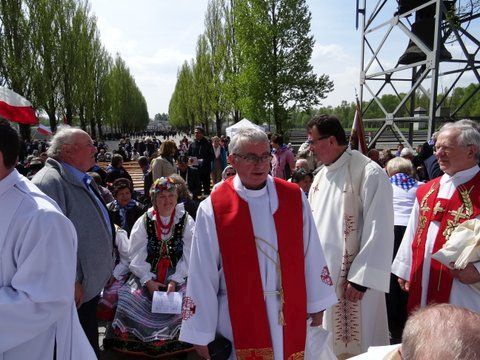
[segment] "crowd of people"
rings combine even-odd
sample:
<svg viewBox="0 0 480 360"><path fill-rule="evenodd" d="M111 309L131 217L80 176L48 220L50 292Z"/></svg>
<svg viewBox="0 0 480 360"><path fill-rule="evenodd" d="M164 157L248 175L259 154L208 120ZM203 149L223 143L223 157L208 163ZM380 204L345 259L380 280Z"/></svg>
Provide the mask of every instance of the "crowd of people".
<svg viewBox="0 0 480 360"><path fill-rule="evenodd" d="M396 153L371 149L366 156L350 148L346 133L336 116L314 116L307 125L306 139L295 155L280 134L268 134L252 126L239 129L232 139L223 136L207 138L204 128L196 127L192 141L186 136L178 143L168 138L143 137L121 139L114 151L79 128L61 127L49 142L22 142L8 122L0 120L0 202L2 210L0 233L0 318L10 325L0 327L0 359L94 359L100 355L98 327L100 319L109 325L104 345L121 352L157 356L194 350L204 359L341 359L354 358L383 359L424 359L427 353L439 358L477 359L480 355L479 243L480 219L480 125L467 119L445 124L415 153L408 147L399 147ZM181 309L172 313L152 311L161 293L182 298ZM143 189L136 189L124 163L137 162L143 174ZM436 339L447 331L454 348ZM471 232L457 233L468 225Z"/></svg>

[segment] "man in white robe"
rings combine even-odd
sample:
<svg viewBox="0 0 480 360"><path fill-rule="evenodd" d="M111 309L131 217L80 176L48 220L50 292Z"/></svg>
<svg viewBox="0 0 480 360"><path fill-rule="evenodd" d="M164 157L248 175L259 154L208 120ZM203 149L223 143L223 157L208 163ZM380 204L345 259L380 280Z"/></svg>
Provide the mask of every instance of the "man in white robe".
<svg viewBox="0 0 480 360"><path fill-rule="evenodd" d="M281 255L277 250L279 246L274 215L280 204L276 185L272 177L268 175L271 158L269 144L264 132L254 129L242 129L235 135L229 146L229 161L238 173L232 180L227 180L241 199L247 202L255 239L262 290L273 350L274 359L284 360L284 343L283 328L278 319L282 309L278 292L282 285L275 263ZM197 214L196 225L191 254L186 296L191 306L185 311L180 336L180 340L195 344L197 351L204 358L210 358L207 346L219 334L233 342L233 349L230 359L244 359L235 350L235 343L228 303L229 299L224 268L215 219L216 214L212 200L216 193L228 189L223 183L211 196L201 203ZM337 301L308 204L304 195L298 192L301 197L301 217L303 221L303 246L304 268L294 275L300 279L304 276L306 287L306 309L312 320L312 326L320 326L323 312ZM249 318L250 328L255 327L258 309L253 308ZM241 272L255 272L255 268L244 267ZM257 359L272 359L268 356ZM282 272L282 279L288 276ZM303 340L302 351L305 345Z"/></svg>
<svg viewBox="0 0 480 360"><path fill-rule="evenodd" d="M74 291L77 237L72 223L61 213L56 204L29 181L18 173L15 167L20 147L18 135L6 121L0 121L0 214L0 314L0 360L36 359L40 360L54 359L54 347L57 359L97 359L79 323L74 300Z"/></svg>
<svg viewBox="0 0 480 360"><path fill-rule="evenodd" d="M336 117L323 115L313 118L308 124L311 147L320 162L324 165L316 175L309 194L309 199L315 222L340 303L326 311L323 322L325 328L333 333L333 346L335 354L341 359L367 351L369 346L385 345L389 343L385 298L384 294L389 290L390 269L393 250L393 198L391 185L385 172L375 163L357 151L349 151L345 131Z"/></svg>
<svg viewBox="0 0 480 360"><path fill-rule="evenodd" d="M463 184L474 181L474 188L480 186L480 180L475 180L480 170L478 163L480 156L480 134L477 126L468 121L461 120L457 122L445 124L439 132L435 146L437 158L441 169L445 175L422 186L429 188L435 182L439 183L437 199L451 201L452 197ZM448 303L480 312L480 294L470 285L480 282L480 263L468 263L464 270L448 270L453 277ZM411 285L412 261L413 257L412 244L415 238L421 216L424 216L420 208L426 209L426 205L420 206L418 199L416 199L403 240L392 266L392 272L399 277L400 287L406 291L411 291ZM419 256L423 257L420 303L415 305L426 306L431 300L427 299L432 262L431 258L438 235L445 231L440 221L432 220L427 230L425 252ZM469 196L474 203L474 208L478 208L478 198L472 198L472 191ZM480 215L473 218L480 219Z"/></svg>

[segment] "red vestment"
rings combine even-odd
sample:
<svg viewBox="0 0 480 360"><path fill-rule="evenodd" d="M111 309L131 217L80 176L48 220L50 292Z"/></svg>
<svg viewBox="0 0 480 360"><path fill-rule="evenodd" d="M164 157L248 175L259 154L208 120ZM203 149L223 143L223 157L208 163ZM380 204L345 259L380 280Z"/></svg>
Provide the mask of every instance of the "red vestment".
<svg viewBox="0 0 480 360"><path fill-rule="evenodd" d="M237 359L242 360L252 359L259 360L273 359L273 350L260 273L255 238L248 203L239 197L233 186L233 178L225 181L211 194L217 232L227 290L229 310ZM283 309L284 325L283 335L284 359L303 359L306 335L306 294L303 239L303 219L301 194L298 186L274 177L274 182L278 197L279 207L273 216L276 230L281 273L281 290L284 301Z"/></svg>
<svg viewBox="0 0 480 360"><path fill-rule="evenodd" d="M440 186L440 177L435 179L420 187L416 194L420 212L420 216L412 246L412 252L413 256L408 306L410 312L420 305L422 290L422 275L428 229L432 221L440 221L440 227L436 237L432 253L438 252L448 239L455 228L461 223L480 215L480 171L469 181L457 187L450 199L437 199ZM431 262L427 296L427 304L432 302L439 303L448 303L453 280L448 269L439 262L432 258Z"/></svg>

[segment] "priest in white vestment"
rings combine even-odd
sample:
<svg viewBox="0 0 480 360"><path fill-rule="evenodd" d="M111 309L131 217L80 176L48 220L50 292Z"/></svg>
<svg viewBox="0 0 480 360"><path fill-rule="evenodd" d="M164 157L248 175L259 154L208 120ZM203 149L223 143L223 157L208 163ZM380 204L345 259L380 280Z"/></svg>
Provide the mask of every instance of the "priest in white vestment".
<svg viewBox="0 0 480 360"><path fill-rule="evenodd" d="M321 243L339 300L339 304L326 311L323 321L325 328L332 332L334 353L341 359L365 352L371 346L387 345L389 341L385 300L385 295L389 290L390 269L393 250L393 217L392 188L386 173L375 163L357 151L348 149L345 131L336 117L323 115L313 118L308 125L311 148L323 166L315 177L309 193L309 200Z"/></svg>
<svg viewBox="0 0 480 360"><path fill-rule="evenodd" d="M73 225L60 211L56 203L44 194L14 168L20 148L19 136L6 121L0 121L0 317L0 360L17 360L22 359L37 360L54 359L54 346L57 359L65 360L76 359L82 360L97 359L88 341L79 322L74 300L74 284L75 280L77 237Z"/></svg>
<svg viewBox="0 0 480 360"><path fill-rule="evenodd" d="M409 292L409 305L410 311L419 306L423 307L432 302L446 302L475 311L480 313L480 295L471 284L478 284L480 280L480 263L469 263L464 270L453 270L443 267L439 263L432 259L432 254L436 252L436 248L441 247L453 230L462 222L471 219L480 219L480 202L478 193L480 185L480 169L478 163L480 156L480 135L478 125L469 121L461 120L454 123L447 123L440 129L435 146L435 152L441 169L445 174L423 185L425 195L416 199L405 234L398 252L392 266L392 272L399 277L399 283L401 288ZM437 299L429 287L435 266L439 267L444 276L440 280L447 281L450 277L450 282L447 287L447 292L441 300ZM417 289L413 289L411 281L414 272L413 265L415 252L411 249L413 244L424 241L424 253L418 254L417 258L419 262L423 262L417 272L422 277ZM449 203L453 203L466 186L466 192L458 204L453 207L458 211L448 211ZM434 206L428 206L431 198ZM451 215L456 215L451 219L445 218ZM423 231L426 240L420 236ZM417 296L411 293L419 292ZM411 301L414 297L418 301ZM422 230L426 227L426 233Z"/></svg>
<svg viewBox="0 0 480 360"><path fill-rule="evenodd" d="M210 358L208 344L221 335L234 343L230 359L245 359L252 355L257 359L272 359L281 360L295 356L303 356L305 345L306 317L308 312L314 326L321 326L323 311L337 302L336 298L307 200L297 185L274 179L268 175L271 156L268 140L264 132L254 129L241 129L230 142L229 161L238 173L235 177L226 180L199 206L191 254L187 289L180 340L195 344L197 351L204 358ZM221 205L228 208L225 217L234 225L225 228L217 221L221 215ZM258 280L259 290L246 283L237 291L236 284L248 277L254 282ZM265 322L266 346L256 339L265 335L256 329L262 325L262 315ZM282 202L286 193L289 193L298 210ZM299 231L285 242L283 233L298 227ZM283 336L296 325L301 336ZM294 287L303 284L303 290L292 295L290 287ZM282 209L291 210L290 216L278 216ZM232 258L228 256L229 246L235 246ZM292 317L291 309L297 306L298 313ZM287 254L282 250L295 243ZM256 297L259 301L252 306L251 299Z"/></svg>

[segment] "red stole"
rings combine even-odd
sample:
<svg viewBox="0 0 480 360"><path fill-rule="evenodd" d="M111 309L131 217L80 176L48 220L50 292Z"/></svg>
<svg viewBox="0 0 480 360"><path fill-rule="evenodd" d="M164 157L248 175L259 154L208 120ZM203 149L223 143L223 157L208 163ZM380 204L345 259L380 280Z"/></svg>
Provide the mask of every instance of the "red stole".
<svg viewBox="0 0 480 360"><path fill-rule="evenodd" d="M469 219L477 217L480 213L480 171L470 181L457 187L450 200L437 199L441 177L435 179L420 187L417 192L417 198L420 209L420 217L412 247L413 256L408 305L409 312L420 306L422 290L422 277L425 249L428 229L432 221L440 221L440 227L436 237L432 253L438 252L448 239L455 228L461 223ZM439 303L448 303L453 280L448 268L432 258L430 268L430 272L427 296L427 304L432 302Z"/></svg>
<svg viewBox="0 0 480 360"><path fill-rule="evenodd" d="M237 359L242 360L273 360L273 351L258 262L256 245L248 203L239 197L233 186L233 177L223 182L211 195L217 233L227 290L230 316ZM274 180L279 202L279 207L273 216L276 230L285 303L283 309L285 324L283 328L284 359L303 359L306 336L306 294L303 239L303 219L301 194L297 185L275 178Z"/></svg>

